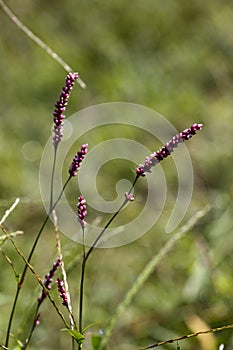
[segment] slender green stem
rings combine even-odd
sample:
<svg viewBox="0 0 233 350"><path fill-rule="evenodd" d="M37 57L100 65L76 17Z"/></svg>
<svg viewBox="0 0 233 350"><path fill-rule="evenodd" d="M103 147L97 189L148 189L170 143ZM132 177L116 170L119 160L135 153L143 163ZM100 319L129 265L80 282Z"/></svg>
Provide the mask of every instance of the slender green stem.
<svg viewBox="0 0 233 350"><path fill-rule="evenodd" d="M53 199L54 183L55 170L57 155L57 149L58 143L56 146L55 144L54 151L54 155L52 168L51 179L50 197L50 212L53 205Z"/></svg>
<svg viewBox="0 0 233 350"><path fill-rule="evenodd" d="M61 263L61 268L64 285L65 288L68 301L68 303L67 307L69 312L70 326L71 329L77 329L76 324L73 313L70 297L69 287L68 284L67 275L66 271L62 254L61 244L59 232L57 224L57 218L55 210L54 209L52 213L53 215L53 220L55 232L56 242L58 254L58 257L60 257ZM72 338L73 340L75 339L73 338Z"/></svg>
<svg viewBox="0 0 233 350"><path fill-rule="evenodd" d="M83 305L83 300L84 294L83 296L84 285L85 269L86 263L85 256L85 252L84 235L84 227L82 227L83 235L83 241L82 246L83 250L82 257L82 267L81 271L80 288L80 294L79 311L79 332L82 333L82 323Z"/></svg>
<svg viewBox="0 0 233 350"><path fill-rule="evenodd" d="M115 214L113 215L105 226L97 237L93 244L89 249L87 253L86 254L85 249L84 228L82 228L83 230L83 244L82 242L83 249L82 266L80 284L80 291L79 310L79 332L82 333L82 319L83 311L84 285L85 269L88 257L89 257L93 250L94 249L106 230L112 222L120 212L129 200L126 197L125 199ZM139 177L138 175L137 175L128 193L130 195ZM78 350L81 350L83 344L79 344L78 346Z"/></svg>
<svg viewBox="0 0 233 350"><path fill-rule="evenodd" d="M85 246L84 241L85 243L84 236L84 227L82 227L83 240L82 245L83 250L82 255L82 262L81 275L80 284L80 288L79 293L80 291L79 308L79 332L82 333L82 324L83 308L84 290L84 285L85 269L86 263L85 254ZM82 344L79 344L78 347L79 350L81 350L82 346Z"/></svg>
<svg viewBox="0 0 233 350"><path fill-rule="evenodd" d="M55 303L50 294L49 291L38 274L33 267L28 261L18 247L14 241L4 228L2 226L2 230L7 234L9 240L10 240L19 256L21 257L27 266L31 271L36 278L39 283L46 294L46 295L61 318L65 326L65 327L69 329L69 326L66 321L63 315ZM35 320L36 319L38 311L40 305L38 304L36 312ZM25 346L27 346L29 342L30 341L26 341L24 345ZM33 331L35 327L34 327L32 331ZM31 333L30 336L31 338Z"/></svg>
<svg viewBox="0 0 233 350"><path fill-rule="evenodd" d="M28 266L25 263L24 269L22 273L21 277L18 283L15 297L8 324L7 334L6 337L5 346L8 347L10 332L13 319L20 291L22 287L26 274ZM27 260L29 263L31 259L37 244L43 230L49 218L49 215L47 215L37 235L30 253Z"/></svg>
<svg viewBox="0 0 233 350"><path fill-rule="evenodd" d="M91 247L90 247L85 256L85 260L86 262L92 252L95 247L96 249L96 246L99 241L105 232L108 227L109 227L112 222L120 212L126 204L128 201L128 199L126 197L125 199L119 208L110 219L102 230L99 234ZM128 194L132 194L131 193L140 175L136 175L135 179L129 191L128 190Z"/></svg>
<svg viewBox="0 0 233 350"><path fill-rule="evenodd" d="M26 350L27 347L32 337L34 331L36 327L36 319L38 315L39 305L38 303L37 305L34 316L33 321L33 322L29 335L25 341L23 345L22 350Z"/></svg>
<svg viewBox="0 0 233 350"><path fill-rule="evenodd" d="M166 341L162 341L158 343L139 349L142 350L146 350L150 349L164 345L170 344L174 342L177 342L182 340L187 339L201 335L207 334L209 333L213 333L228 329L232 329L233 328L233 324L228 324L230 325L227 325L203 331L199 331L195 333L190 334L170 339Z"/></svg>
<svg viewBox="0 0 233 350"><path fill-rule="evenodd" d="M5 346L8 347L9 340L12 323L19 295L21 289L24 282L24 281L28 267L28 266L29 265L25 264L20 280L18 283L16 292L13 305L10 316L8 324ZM61 191L60 196L59 194L58 198L50 210L45 219L37 235L32 248L28 257L27 262L30 263L32 257L40 237L52 212L55 208L61 198L64 191L66 187L72 176L69 176Z"/></svg>
<svg viewBox="0 0 233 350"><path fill-rule="evenodd" d="M81 277L80 286L80 297L79 314L79 332L82 333L82 322L83 306L83 295L84 297L83 292L84 284L85 268L85 260L83 260L82 267Z"/></svg>

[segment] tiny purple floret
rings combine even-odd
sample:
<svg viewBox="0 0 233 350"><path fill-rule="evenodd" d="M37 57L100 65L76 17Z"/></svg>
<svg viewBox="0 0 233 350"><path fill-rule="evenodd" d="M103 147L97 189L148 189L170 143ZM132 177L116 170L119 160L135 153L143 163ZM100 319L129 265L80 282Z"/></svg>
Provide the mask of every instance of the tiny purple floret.
<svg viewBox="0 0 233 350"><path fill-rule="evenodd" d="M197 131L202 129L203 125L204 124L199 124L195 123L189 128L184 130L180 133L176 135L169 141L158 151L153 153L150 157L146 157L144 165L140 164L136 170L136 174L139 176L145 176L146 171L147 172L151 173L151 168L168 156L171 154L178 145L180 143L190 139L193 135L195 135Z"/></svg>
<svg viewBox="0 0 233 350"><path fill-rule="evenodd" d="M54 126L53 130L54 134L53 141L54 146L57 147L58 143L61 141L63 134L63 129L64 123L63 119L65 118L64 112L65 112L69 97L72 89L74 85L75 81L78 77L78 73L69 73L66 78L66 82L63 88L62 89L59 100L57 101L55 105L55 109L53 114L54 118Z"/></svg>
<svg viewBox="0 0 233 350"><path fill-rule="evenodd" d="M73 161L69 168L69 172L72 177L76 176L81 164L81 163L85 157L87 150L88 144L83 144L81 147L80 151L77 152L77 153L73 159Z"/></svg>

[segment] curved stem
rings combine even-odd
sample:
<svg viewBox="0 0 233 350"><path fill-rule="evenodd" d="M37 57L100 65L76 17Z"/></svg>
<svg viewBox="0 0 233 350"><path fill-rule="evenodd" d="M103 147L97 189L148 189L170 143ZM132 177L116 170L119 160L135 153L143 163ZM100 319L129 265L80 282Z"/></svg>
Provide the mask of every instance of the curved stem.
<svg viewBox="0 0 233 350"><path fill-rule="evenodd" d="M46 44L38 37L27 27L22 23L19 19L10 9L4 2L3 0L0 0L0 5L9 18L13 21L16 26L18 27L33 41L42 49L46 51L50 56L68 72L72 72L73 71L71 67L55 52ZM77 81L81 88L85 88L86 86L85 82L80 78L78 77Z"/></svg>
<svg viewBox="0 0 233 350"><path fill-rule="evenodd" d="M83 294L84 286L85 268L86 264L85 253L84 236L84 227L82 227L83 233L83 243L82 245L83 249L82 266L81 274L80 285L80 291L79 310L79 332L82 333L82 322L83 306L83 302L84 292Z"/></svg>
<svg viewBox="0 0 233 350"><path fill-rule="evenodd" d="M80 287L79 294L80 292L79 307L79 331L82 335L82 322L83 308L84 290L84 285L85 269L86 263L85 256L86 252L85 254L84 234L84 227L82 227L83 239L82 246L83 250L82 263L81 276L80 283ZM78 344L78 350L81 350L82 346L82 344Z"/></svg>
<svg viewBox="0 0 233 350"><path fill-rule="evenodd" d="M85 253L84 227L83 230L83 250L82 267L80 285L80 291L79 310L79 332L82 333L82 324L83 304L83 299L84 295L83 291L84 289L84 285L85 269L87 260L101 238L106 230L122 209L126 204L128 202L128 198L125 198L125 199L115 214L113 215L105 226L97 237L93 244L89 249L87 253ZM140 175L136 175L135 179L128 193L129 194L131 193ZM83 344L79 344L77 349L81 350Z"/></svg>
<svg viewBox="0 0 233 350"><path fill-rule="evenodd" d="M26 350L27 347L32 337L34 331L36 327L36 320L38 316L39 305L37 303L37 307L35 311L33 322L33 324L30 331L29 335L25 341L23 345L22 350Z"/></svg>
<svg viewBox="0 0 233 350"><path fill-rule="evenodd" d="M54 182L55 168L57 156L57 145L55 145L54 150L54 155L52 169L51 177L51 181L50 198L50 212L53 205L53 196Z"/></svg>
<svg viewBox="0 0 233 350"><path fill-rule="evenodd" d="M109 227L112 222L120 212L126 204L128 201L128 199L126 198L121 205L117 211L110 219L108 222L97 237L92 246L90 247L85 256L85 262L86 262L93 250L96 246L99 241L105 232L108 227ZM137 174L133 183L129 191L128 190L128 194L132 194L131 193L137 181L140 176L140 175Z"/></svg>
<svg viewBox="0 0 233 350"><path fill-rule="evenodd" d="M5 342L5 346L8 347L9 340L12 323L19 295L21 289L24 282L24 281L28 267L27 263L26 265L25 263L24 269L19 282L18 283L16 292L13 305L10 316L8 324L7 333ZM61 191L60 196L59 194L58 198L50 210L45 219L37 235L29 255L27 261L29 264L30 262L32 257L40 237L49 218L52 212L55 208L61 198L64 191L66 187L72 176L69 176Z"/></svg>

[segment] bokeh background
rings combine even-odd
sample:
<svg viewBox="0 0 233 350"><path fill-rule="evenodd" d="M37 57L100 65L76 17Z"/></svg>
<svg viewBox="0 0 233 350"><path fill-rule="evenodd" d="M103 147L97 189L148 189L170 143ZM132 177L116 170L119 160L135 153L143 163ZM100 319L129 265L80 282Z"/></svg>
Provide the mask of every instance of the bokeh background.
<svg viewBox="0 0 233 350"><path fill-rule="evenodd" d="M6 2L27 26L61 56L87 84L85 91L76 86L72 94L66 115L96 104L115 101L137 103L156 110L167 118L179 130L188 127L195 121L204 123L204 129L188 145L193 163L195 178L193 198L186 219L207 204L212 206L211 212L177 244L175 248L162 262L124 313L112 335L108 349L134 350L158 341L204 329L232 323L233 305L232 203L233 193L232 157L233 151L233 64L233 3L227 0L186 1L118 0L105 1L101 0L91 1L87 0L47 1L11 0ZM23 252L27 255L45 213L41 202L38 177L41 154L51 132L53 107L63 85L66 73L59 65L12 23L1 8L0 13L1 40L0 45L1 126L0 131L0 217L18 196L21 203L5 223L8 231L23 230L25 234L15 239ZM114 313L116 307L150 258L162 247L169 238L165 231L166 216L177 189L176 173L171 160L167 160L164 165L168 183L168 202L161 218L145 236L131 244L120 248L95 251L89 262L86 279L84 323L98 322L93 331L104 329ZM62 349L71 347L68 335L59 330L64 327L47 300L41 309L41 324L34 334L31 349ZM13 271L4 258L0 255L0 343L4 342L6 328L16 286ZM21 295L12 332L22 340L27 332L32 308L41 291L30 272ZM75 312L78 306L78 284L80 273L79 255L81 247L61 236ZM99 179L99 190L106 199L112 199L116 195L114 184L122 177L133 179L130 163L123 162L106 166ZM56 246L51 223L45 231L32 263L42 277L48 271L56 255ZM222 342L227 350L233 349L232 329L209 336L203 336L180 343L181 349L216 350ZM12 260L17 271L21 272L23 264L8 242L2 248ZM94 135L84 135L80 142L90 142L90 136L100 142L114 131L101 129ZM75 211L75 201L79 193L75 186L69 190L70 201ZM127 129L121 132L146 144L146 138L137 131L132 136ZM130 219L132 213L128 210L122 216L122 220ZM136 189L141 196L146 191L142 184ZM89 208L89 220L95 220L95 213ZM171 344L160 349L176 349L177 344ZM161 145L155 140L155 149Z"/></svg>

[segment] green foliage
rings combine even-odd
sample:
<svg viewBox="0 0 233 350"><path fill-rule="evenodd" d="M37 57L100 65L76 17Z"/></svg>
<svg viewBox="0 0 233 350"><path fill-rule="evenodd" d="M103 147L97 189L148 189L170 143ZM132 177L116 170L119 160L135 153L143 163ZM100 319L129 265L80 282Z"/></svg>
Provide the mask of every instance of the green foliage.
<svg viewBox="0 0 233 350"><path fill-rule="evenodd" d="M80 346L83 342L84 342L85 338L81 333L75 330L67 329L63 329L63 330L68 332L72 337L72 339L73 337Z"/></svg>

